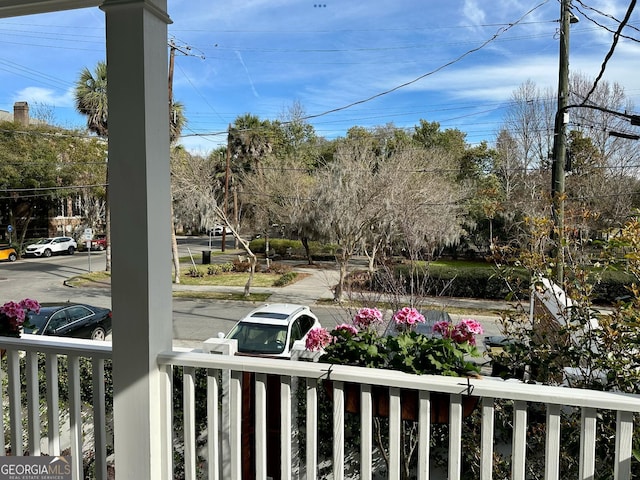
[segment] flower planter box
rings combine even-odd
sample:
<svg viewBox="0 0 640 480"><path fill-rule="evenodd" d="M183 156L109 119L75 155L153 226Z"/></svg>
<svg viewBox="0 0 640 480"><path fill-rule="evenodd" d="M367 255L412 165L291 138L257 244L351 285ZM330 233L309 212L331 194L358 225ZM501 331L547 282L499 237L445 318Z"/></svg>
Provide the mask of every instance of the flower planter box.
<svg viewBox="0 0 640 480"><path fill-rule="evenodd" d="M450 394L431 392L430 396L431 406L431 424L445 424L449 422ZM411 421L417 421L419 414L419 391L402 389L400 393L401 413L401 419ZM372 412L373 416L385 418L389 416L389 389L385 387L373 386L372 391ZM345 411L351 413L359 414L361 409L360 384L344 383ZM464 419L472 414L479 402L479 398L471 396L462 396L463 415ZM333 381L324 381L324 387L328 397L333 401Z"/></svg>

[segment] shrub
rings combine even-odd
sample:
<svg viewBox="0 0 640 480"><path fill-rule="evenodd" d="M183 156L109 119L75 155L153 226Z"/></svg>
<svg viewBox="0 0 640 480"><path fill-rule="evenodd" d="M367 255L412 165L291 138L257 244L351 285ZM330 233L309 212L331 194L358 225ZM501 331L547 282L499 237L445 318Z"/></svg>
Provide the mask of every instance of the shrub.
<svg viewBox="0 0 640 480"><path fill-rule="evenodd" d="M599 303L614 304L617 300L624 299L628 299L631 295L629 288L634 279L633 276L625 272L608 270L603 272L601 281L594 285L593 296L594 303Z"/></svg>
<svg viewBox="0 0 640 480"><path fill-rule="evenodd" d="M276 262L271 262L269 268L265 270L266 273L270 273L282 275L288 273L292 271L292 267L288 265L282 263Z"/></svg>
<svg viewBox="0 0 640 480"><path fill-rule="evenodd" d="M207 266L207 274L210 275L217 275L221 273L222 271L220 265L214 264Z"/></svg>
<svg viewBox="0 0 640 480"><path fill-rule="evenodd" d="M464 264L459 268L455 266L441 266L430 264L422 264L412 270L411 266L406 264L394 265L387 269L382 269L376 272L370 282L365 273L359 272L350 280L355 288L366 288L369 282L374 291L386 291L391 281L398 288L408 291L410 285L420 290L420 294L425 295L493 299L505 299L510 291L506 282L495 271L491 266L478 263L477 267ZM522 270L515 273L519 281L525 281L528 285L528 277L526 272Z"/></svg>
<svg viewBox="0 0 640 480"><path fill-rule="evenodd" d="M233 269L232 271L240 273L247 272L249 272L251 268L251 265L249 261L242 261L237 259L233 261ZM255 269L256 273L261 271L261 267L260 264L256 264Z"/></svg>
<svg viewBox="0 0 640 480"><path fill-rule="evenodd" d="M234 264L230 262L219 264L212 264L207 267L207 275L218 275L222 273L226 273L230 272L234 270Z"/></svg>
<svg viewBox="0 0 640 480"><path fill-rule="evenodd" d="M186 275L195 278L199 278L204 276L204 272L203 272L199 269L197 267L191 266Z"/></svg>
<svg viewBox="0 0 640 480"><path fill-rule="evenodd" d="M280 278L275 281L273 285L277 287L280 287L288 285L294 282L298 275L298 273L297 272L289 271L291 272L284 273Z"/></svg>
<svg viewBox="0 0 640 480"><path fill-rule="evenodd" d="M269 240L270 250L276 254L282 256L305 257L306 253L301 241L288 239L273 238ZM311 240L309 243L310 254L312 258L325 258L329 257L333 258L338 248L336 244L325 244ZM250 245L251 250L255 253L265 254L265 238L251 240Z"/></svg>
<svg viewBox="0 0 640 480"><path fill-rule="evenodd" d="M221 272L226 273L232 272L234 269L234 264L231 262L225 262L227 263L219 264L221 271Z"/></svg>

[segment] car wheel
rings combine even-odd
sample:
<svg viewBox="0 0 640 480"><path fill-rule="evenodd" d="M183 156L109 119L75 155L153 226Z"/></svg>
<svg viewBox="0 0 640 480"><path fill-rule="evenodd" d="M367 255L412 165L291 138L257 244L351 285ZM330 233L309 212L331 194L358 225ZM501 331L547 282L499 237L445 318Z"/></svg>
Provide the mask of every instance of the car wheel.
<svg viewBox="0 0 640 480"><path fill-rule="evenodd" d="M98 251L102 251L106 248L102 245L99 245L97 248Z"/></svg>
<svg viewBox="0 0 640 480"><path fill-rule="evenodd" d="M43 256L46 257L51 257L52 253L53 252L49 249L47 249L43 252Z"/></svg>
<svg viewBox="0 0 640 480"><path fill-rule="evenodd" d="M73 255L75 251L74 247L70 246L68 249L68 253L69 255Z"/></svg>
<svg viewBox="0 0 640 480"><path fill-rule="evenodd" d="M101 327L96 327L91 334L91 339L93 340L100 341L104 341L106 338L106 334L105 330Z"/></svg>
<svg viewBox="0 0 640 480"><path fill-rule="evenodd" d="M10 262L15 262L17 259L17 255L15 253L11 253L8 258Z"/></svg>

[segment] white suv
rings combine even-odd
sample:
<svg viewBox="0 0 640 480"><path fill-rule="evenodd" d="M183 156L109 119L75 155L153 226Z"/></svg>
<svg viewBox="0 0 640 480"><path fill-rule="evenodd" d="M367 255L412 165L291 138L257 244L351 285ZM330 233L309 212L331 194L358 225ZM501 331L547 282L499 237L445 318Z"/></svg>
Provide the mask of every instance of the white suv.
<svg viewBox="0 0 640 480"><path fill-rule="evenodd" d="M24 254L26 256L45 257L49 257L54 254L61 254L66 253L72 256L77 248L77 243L72 237L54 237L50 238L41 239L37 242L27 247Z"/></svg>
<svg viewBox="0 0 640 480"><path fill-rule="evenodd" d="M288 304L267 304L250 312L235 325L226 337L238 340L238 352L242 354L286 358L290 358L294 342L300 340L305 340L308 332L313 328L321 327L319 320L307 306Z"/></svg>

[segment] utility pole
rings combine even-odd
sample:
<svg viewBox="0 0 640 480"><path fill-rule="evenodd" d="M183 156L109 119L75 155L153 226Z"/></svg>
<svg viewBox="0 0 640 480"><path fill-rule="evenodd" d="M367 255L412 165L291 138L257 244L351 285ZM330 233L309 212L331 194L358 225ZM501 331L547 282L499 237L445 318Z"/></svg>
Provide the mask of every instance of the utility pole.
<svg viewBox="0 0 640 480"><path fill-rule="evenodd" d="M229 124L228 129L228 133L226 155L225 183L224 196L224 201L223 210L225 218L225 225L223 225L222 234L222 240L221 250L224 252L226 248L226 222L228 222L228 198L229 188L230 166L230 152L231 130L231 124Z"/></svg>
<svg viewBox="0 0 640 480"><path fill-rule="evenodd" d="M169 43L170 52L169 59L168 85L168 87L169 114L172 115L173 99L173 80L174 70L175 56L175 52L177 48L173 40L172 39Z"/></svg>
<svg viewBox="0 0 640 480"><path fill-rule="evenodd" d="M558 108L555 120L552 171L552 208L554 224L553 237L556 241L556 282L562 286L564 279L564 212L565 182L566 140L566 126L568 122L568 114L567 110L569 90L569 35L571 19L570 0L561 0L560 32L559 39L559 70L558 93Z"/></svg>
<svg viewBox="0 0 640 480"><path fill-rule="evenodd" d="M173 195L170 191L170 215L171 237L171 241L172 257L175 275L175 283L180 284L180 264L174 222ZM172 40L169 44L170 50L169 61L168 84L168 107L170 136L171 138L173 107L173 79L175 56L176 47L174 42Z"/></svg>

